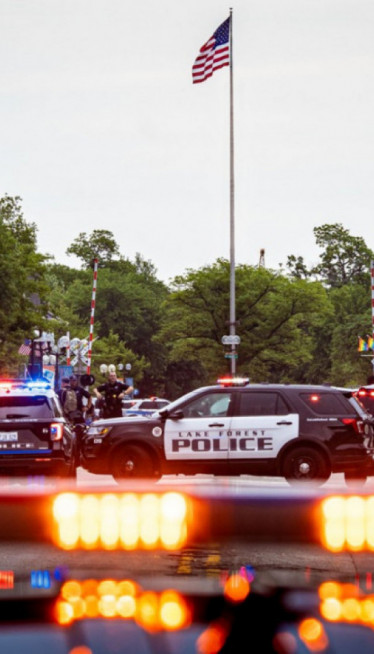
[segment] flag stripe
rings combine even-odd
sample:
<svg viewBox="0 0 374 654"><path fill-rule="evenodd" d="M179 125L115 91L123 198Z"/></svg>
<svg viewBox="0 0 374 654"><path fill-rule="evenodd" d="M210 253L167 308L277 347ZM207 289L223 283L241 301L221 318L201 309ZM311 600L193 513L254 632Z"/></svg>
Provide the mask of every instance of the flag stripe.
<svg viewBox="0 0 374 654"><path fill-rule="evenodd" d="M230 18L227 18L218 28L206 43L201 47L198 55L194 63L192 70L193 83L198 83L203 81L212 76L214 71L230 64L229 28L230 24Z"/></svg>
<svg viewBox="0 0 374 654"><path fill-rule="evenodd" d="M24 345L21 345L18 351L18 353L22 355L26 355L28 356L31 352L31 347L27 345L23 344Z"/></svg>
<svg viewBox="0 0 374 654"><path fill-rule="evenodd" d="M222 56L219 56L215 53L210 56L211 57L206 57L202 63L199 63L193 67L193 83L204 81L208 77L216 70L225 66L229 65L229 52L225 53L221 50Z"/></svg>

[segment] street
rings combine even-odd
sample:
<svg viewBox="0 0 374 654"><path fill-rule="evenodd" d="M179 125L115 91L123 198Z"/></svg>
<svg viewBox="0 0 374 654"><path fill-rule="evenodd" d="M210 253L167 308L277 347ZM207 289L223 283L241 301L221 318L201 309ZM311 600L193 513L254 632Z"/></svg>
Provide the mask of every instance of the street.
<svg viewBox="0 0 374 654"><path fill-rule="evenodd" d="M337 578L342 577L368 584L374 571L373 554L355 554L349 553L333 554L323 551L315 545L292 545L277 543L244 543L235 541L235 534L232 534L232 541L221 544L207 540L207 544L186 548L176 552L154 552L80 551L62 552L47 544L18 544L2 542L0 547L1 565L2 570L11 570L17 575L27 575L33 570L67 568L70 574L80 574L110 575L111 570L121 571L124 577L159 577L172 583L175 578L203 578L218 579L229 571L244 569L250 566L278 584L314 582L330 577ZM194 477L165 477L157 482L157 486L180 489L205 485L213 491L229 487L240 492L244 489L248 492L252 490L290 488L283 479L253 477L221 478L202 475ZM111 476L92 475L79 468L77 479L77 489L100 489L115 490L118 486ZM347 489L342 475L333 475L325 487L334 493ZM8 479L3 482L3 489L21 488L33 485L31 480L12 480ZM366 492L374 491L374 480L372 477L365 487ZM35 478L34 485L44 485L41 479Z"/></svg>

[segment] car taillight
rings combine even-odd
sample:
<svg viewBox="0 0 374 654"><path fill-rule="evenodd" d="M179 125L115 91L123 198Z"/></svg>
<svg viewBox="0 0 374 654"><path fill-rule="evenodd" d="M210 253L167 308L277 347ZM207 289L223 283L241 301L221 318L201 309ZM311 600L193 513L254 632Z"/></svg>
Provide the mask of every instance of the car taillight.
<svg viewBox="0 0 374 654"><path fill-rule="evenodd" d="M63 425L60 423L52 423L50 427L50 436L52 441L58 441L62 439L63 433Z"/></svg>
<svg viewBox="0 0 374 654"><path fill-rule="evenodd" d="M343 418L342 421L343 424L352 426L357 434L364 434L364 424L362 420L359 420L355 418Z"/></svg>

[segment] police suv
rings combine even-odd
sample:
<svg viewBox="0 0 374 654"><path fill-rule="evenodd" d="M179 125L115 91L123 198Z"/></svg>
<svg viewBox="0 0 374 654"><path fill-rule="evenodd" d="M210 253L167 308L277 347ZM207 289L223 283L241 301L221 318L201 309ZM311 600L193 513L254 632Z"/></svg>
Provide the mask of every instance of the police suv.
<svg viewBox="0 0 374 654"><path fill-rule="evenodd" d="M84 437L81 462L84 468L93 473L111 473L116 480L129 477L159 477L164 474L191 474L204 473L220 475L261 475L282 476L291 484L302 481L322 484L334 473L344 473L347 483L356 479L365 480L368 475L374 474L373 459L374 455L373 420L351 391L325 386L268 384L249 384L247 380L227 378L219 381L218 385L200 388L183 396L149 417L131 417L95 421Z"/></svg>
<svg viewBox="0 0 374 654"><path fill-rule="evenodd" d="M57 395L47 382L43 380L9 379L0 381L0 474L23 476L27 474L50 474L66 477L74 477L76 473L76 445L74 435L66 423Z"/></svg>

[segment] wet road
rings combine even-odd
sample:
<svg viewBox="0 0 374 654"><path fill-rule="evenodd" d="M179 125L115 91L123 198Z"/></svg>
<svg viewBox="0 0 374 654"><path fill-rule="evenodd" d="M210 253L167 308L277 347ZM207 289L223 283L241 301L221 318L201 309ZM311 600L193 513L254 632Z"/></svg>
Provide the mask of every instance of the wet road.
<svg viewBox="0 0 374 654"><path fill-rule="evenodd" d="M2 542L0 546L1 570L12 570L17 574L28 574L31 570L65 568L77 576L90 574L91 570L106 576L115 571L126 577L160 577L164 579L201 578L218 579L229 571L252 567L277 583L294 583L315 582L323 579L344 577L368 585L374 572L374 554L328 553L313 545L294 546L277 543L263 543L259 544L236 542L234 533L232 542L226 543L212 542L174 552L82 552L78 551L62 552L46 544L18 544ZM213 493L228 487L236 492L267 489L275 492L279 489L289 489L288 483L281 479L252 477L220 478L203 475L195 477L165 477L156 484L166 488L209 487ZM118 486L111 476L92 475L79 468L77 479L77 489L97 489L115 490ZM342 475L333 475L324 487L333 493L347 489ZM9 481L14 487L42 484L42 479ZM365 487L365 491L374 493L374 478L370 478Z"/></svg>

